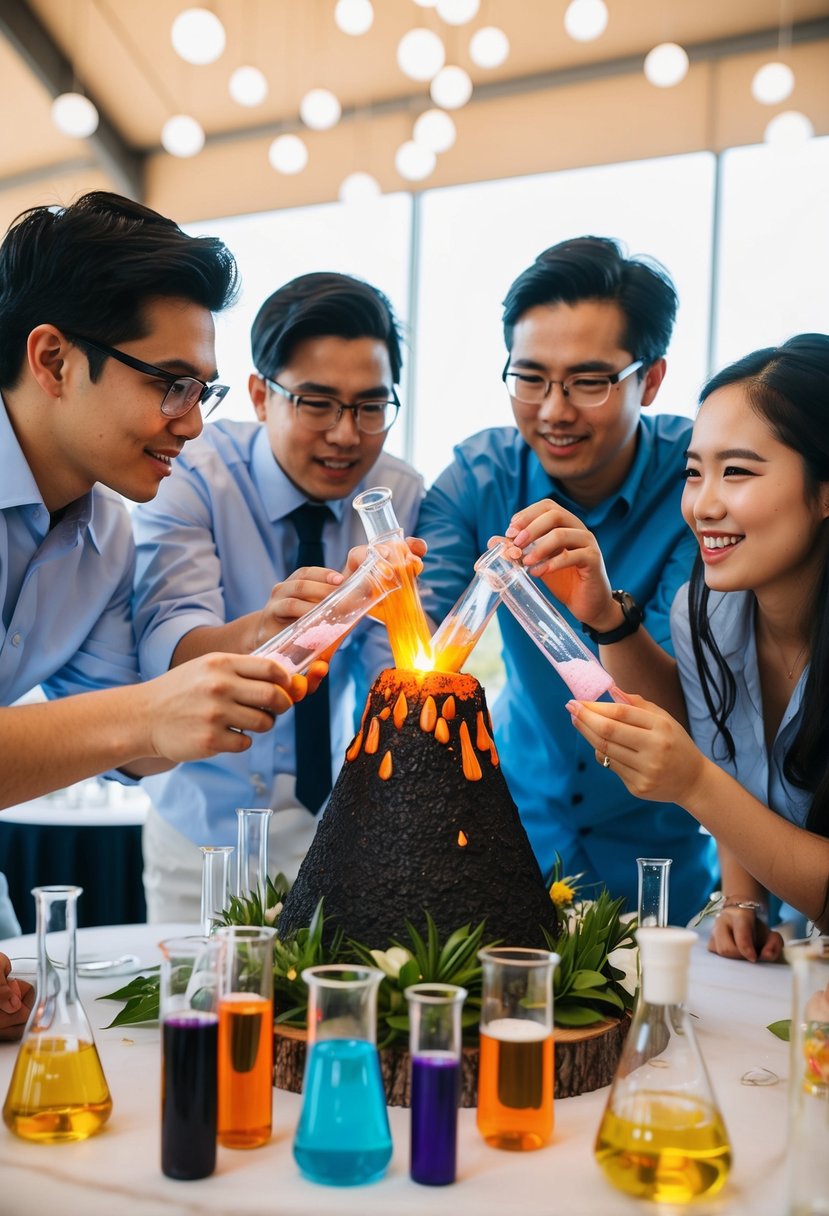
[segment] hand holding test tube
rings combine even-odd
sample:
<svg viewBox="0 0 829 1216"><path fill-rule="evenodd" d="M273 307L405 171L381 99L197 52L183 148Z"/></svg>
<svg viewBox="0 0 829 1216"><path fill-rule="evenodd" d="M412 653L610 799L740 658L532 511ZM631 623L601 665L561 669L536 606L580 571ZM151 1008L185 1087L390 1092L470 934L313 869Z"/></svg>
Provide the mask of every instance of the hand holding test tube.
<svg viewBox="0 0 829 1216"><path fill-rule="evenodd" d="M387 595L401 586L399 575L390 563L377 551L370 549L359 567L322 601L289 626L258 647L253 653L278 659L291 674L304 672L313 661L327 655L358 622L364 616Z"/></svg>

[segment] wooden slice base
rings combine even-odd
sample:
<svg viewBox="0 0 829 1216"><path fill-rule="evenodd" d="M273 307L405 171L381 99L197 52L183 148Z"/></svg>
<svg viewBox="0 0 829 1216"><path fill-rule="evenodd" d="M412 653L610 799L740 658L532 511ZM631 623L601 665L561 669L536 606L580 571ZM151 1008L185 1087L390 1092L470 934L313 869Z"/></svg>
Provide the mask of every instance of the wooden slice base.
<svg viewBox="0 0 829 1216"><path fill-rule="evenodd" d="M618 1020L608 1020L589 1027L576 1029L555 1028L554 1094L557 1099L573 1096L609 1085L614 1076L630 1021L629 1016ZM306 1032L284 1027L275 1027L274 1082L276 1087L295 1093L301 1092L306 1050ZM385 1048L380 1053L381 1067L388 1105L407 1107L410 1103L410 1071L408 1050L401 1048ZM478 1047L463 1049L461 1107L476 1107L477 1101Z"/></svg>

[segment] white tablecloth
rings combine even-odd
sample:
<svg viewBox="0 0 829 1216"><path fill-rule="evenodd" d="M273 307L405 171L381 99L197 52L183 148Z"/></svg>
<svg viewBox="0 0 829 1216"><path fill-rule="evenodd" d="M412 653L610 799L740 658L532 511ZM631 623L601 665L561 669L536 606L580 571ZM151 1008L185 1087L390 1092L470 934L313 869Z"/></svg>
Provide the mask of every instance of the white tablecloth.
<svg viewBox="0 0 829 1216"><path fill-rule="evenodd" d="M389 1109L395 1154L386 1179L369 1186L350 1189L317 1186L301 1178L290 1149L300 1110L300 1096L274 1091L274 1135L268 1146L247 1152L219 1149L217 1171L212 1177L195 1182L174 1182L161 1175L159 1164L159 1036L156 1028L101 1029L121 1006L93 999L127 981L79 980L80 993L93 1027L114 1102L113 1115L103 1132L88 1141L55 1145L27 1144L0 1127L0 1213L9 1216L44 1210L63 1216L149 1216L191 1213L231 1216L424 1216L633 1216L667 1209L635 1202L611 1189L593 1160L592 1147L608 1090L556 1102L554 1141L540 1152L517 1154L487 1148L476 1133L474 1110L460 1111L459 1182L447 1188L421 1188L408 1178L409 1111ZM700 945L693 954L690 1008L698 1017L694 1023L732 1141L735 1163L725 1190L714 1201L688 1209L698 1216L783 1216L788 1048L766 1029L767 1024L790 1015L790 976L787 967L730 962L707 954ZM77 947L84 955L136 952L147 965L159 961L155 942L183 931L182 926L129 926L79 930ZM751 1088L740 1081L749 1069L768 1068L781 1077L778 1085ZM0 1043L0 1085L5 1095L17 1049ZM0 943L0 950L19 956L34 954L32 937Z"/></svg>

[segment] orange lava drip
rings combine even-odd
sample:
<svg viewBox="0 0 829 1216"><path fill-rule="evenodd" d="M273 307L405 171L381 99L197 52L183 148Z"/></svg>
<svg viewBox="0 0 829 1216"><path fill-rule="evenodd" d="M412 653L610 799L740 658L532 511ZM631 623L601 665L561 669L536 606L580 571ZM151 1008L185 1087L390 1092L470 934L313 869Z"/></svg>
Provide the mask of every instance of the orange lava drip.
<svg viewBox="0 0 829 1216"><path fill-rule="evenodd" d="M463 772L468 780L477 781L482 778L482 771L476 755L473 749L466 722L461 722L459 734L461 745Z"/></svg>
<svg viewBox="0 0 829 1216"><path fill-rule="evenodd" d="M372 615L385 623L396 667L405 670L421 667L426 671L433 666L430 630L419 598L408 549L403 542L397 543L384 543L383 550L401 581L401 586L392 592L372 610Z"/></svg>
<svg viewBox="0 0 829 1216"><path fill-rule="evenodd" d="M376 753L379 744L380 732L380 724L377 716L371 718L365 744L365 750L367 754L371 754Z"/></svg>
<svg viewBox="0 0 829 1216"><path fill-rule="evenodd" d="M387 750L384 755L379 768L378 773L379 777L383 780L387 780L391 777L393 770L393 765L391 752Z"/></svg>
<svg viewBox="0 0 829 1216"><path fill-rule="evenodd" d="M450 737L449 730L447 722L442 716L436 723L434 733L435 739L442 744L448 744Z"/></svg>

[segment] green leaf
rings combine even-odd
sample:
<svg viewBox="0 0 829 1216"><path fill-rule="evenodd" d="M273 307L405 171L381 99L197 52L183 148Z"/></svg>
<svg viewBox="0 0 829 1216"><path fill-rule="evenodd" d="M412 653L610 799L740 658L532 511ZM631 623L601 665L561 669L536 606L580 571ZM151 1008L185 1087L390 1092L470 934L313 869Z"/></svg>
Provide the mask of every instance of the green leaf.
<svg viewBox="0 0 829 1216"><path fill-rule="evenodd" d="M601 1013L586 1006L568 1005L563 1008L555 1007L555 1022L560 1025L573 1027L589 1025L605 1020Z"/></svg>
<svg viewBox="0 0 829 1216"><path fill-rule="evenodd" d="M119 1026L149 1023L157 1023L159 1014L159 1005L158 992L138 998L130 999L109 1025L103 1028L108 1029Z"/></svg>
<svg viewBox="0 0 829 1216"><path fill-rule="evenodd" d="M600 972L596 970L581 969L573 976L573 988L578 991L583 989L597 987L595 986L603 987L606 982L606 977Z"/></svg>
<svg viewBox="0 0 829 1216"><path fill-rule="evenodd" d="M780 1039L787 1042L790 1040L791 1019L782 1019L768 1025L767 1028L770 1032Z"/></svg>

